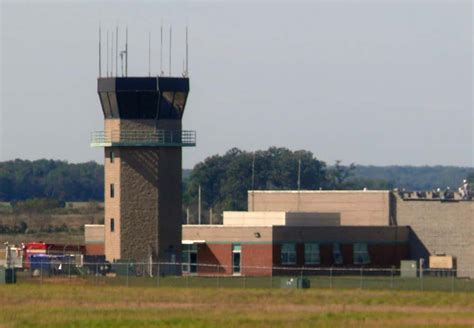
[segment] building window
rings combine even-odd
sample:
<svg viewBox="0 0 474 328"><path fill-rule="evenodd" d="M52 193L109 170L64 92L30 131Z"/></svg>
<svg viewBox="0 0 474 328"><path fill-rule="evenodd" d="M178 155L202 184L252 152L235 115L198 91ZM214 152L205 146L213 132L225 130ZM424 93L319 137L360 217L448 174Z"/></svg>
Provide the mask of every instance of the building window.
<svg viewBox="0 0 474 328"><path fill-rule="evenodd" d="M110 197L113 198L114 198L115 191L114 188L114 184L110 184Z"/></svg>
<svg viewBox="0 0 474 328"><path fill-rule="evenodd" d="M296 264L296 246L295 244L291 244L287 243L289 244L282 244L281 249L281 264L287 265Z"/></svg>
<svg viewBox="0 0 474 328"><path fill-rule="evenodd" d="M342 257L341 247L339 243L335 243L334 242L332 251L333 255L333 260L334 264L338 265L343 264L343 255Z"/></svg>
<svg viewBox="0 0 474 328"><path fill-rule="evenodd" d="M369 264L370 262L370 257L368 251L368 247L366 243L355 243L353 247L353 252L354 264L358 264L360 265L365 264Z"/></svg>
<svg viewBox="0 0 474 328"><path fill-rule="evenodd" d="M115 155L114 151L110 151L110 163L114 163Z"/></svg>
<svg viewBox="0 0 474 328"><path fill-rule="evenodd" d="M115 223L113 218L111 219L110 220L110 231L113 232L115 231Z"/></svg>
<svg viewBox="0 0 474 328"><path fill-rule="evenodd" d="M197 244L187 244L182 246L182 271L185 273L197 273Z"/></svg>
<svg viewBox="0 0 474 328"><path fill-rule="evenodd" d="M320 251L319 244L317 243L308 243L310 244L305 244L305 264L320 264Z"/></svg>
<svg viewBox="0 0 474 328"><path fill-rule="evenodd" d="M232 245L232 256L233 270L233 274L237 274L237 275L241 273L241 245L239 244L236 244Z"/></svg>

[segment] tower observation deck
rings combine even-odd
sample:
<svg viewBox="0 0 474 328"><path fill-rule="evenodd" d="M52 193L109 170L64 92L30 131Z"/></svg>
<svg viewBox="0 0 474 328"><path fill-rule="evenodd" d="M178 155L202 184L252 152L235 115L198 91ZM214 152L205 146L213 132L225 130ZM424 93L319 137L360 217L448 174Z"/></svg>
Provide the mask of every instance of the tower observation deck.
<svg viewBox="0 0 474 328"><path fill-rule="evenodd" d="M110 261L123 260L142 262L177 262L180 257L181 245L182 204L181 194L182 172L182 147L196 146L196 131L182 130L182 120L189 92L189 77L157 77L98 77L98 92L104 117L104 130L91 133L91 147L104 147L105 201L105 247L106 259ZM163 266L159 269L161 274L179 274L179 265L167 267Z"/></svg>

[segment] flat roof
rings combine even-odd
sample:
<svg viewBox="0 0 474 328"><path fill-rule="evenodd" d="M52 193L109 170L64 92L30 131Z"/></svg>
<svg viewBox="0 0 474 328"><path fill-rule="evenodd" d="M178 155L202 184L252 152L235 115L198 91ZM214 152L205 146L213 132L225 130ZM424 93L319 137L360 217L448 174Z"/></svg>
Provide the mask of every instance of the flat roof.
<svg viewBox="0 0 474 328"><path fill-rule="evenodd" d="M391 191L389 190L298 190L248 190L248 192L257 193L388 193Z"/></svg>

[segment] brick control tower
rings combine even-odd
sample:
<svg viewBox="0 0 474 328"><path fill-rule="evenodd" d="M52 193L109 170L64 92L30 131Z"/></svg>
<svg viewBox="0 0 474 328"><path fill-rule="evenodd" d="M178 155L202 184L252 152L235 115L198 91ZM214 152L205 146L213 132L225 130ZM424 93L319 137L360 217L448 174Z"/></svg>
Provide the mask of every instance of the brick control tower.
<svg viewBox="0 0 474 328"><path fill-rule="evenodd" d="M104 147L105 193L105 252L107 261L126 260L146 263L157 262L179 262L181 246L182 202L181 194L182 172L182 147L195 146L196 142L195 131L182 131L182 119L189 91L189 77L162 77L98 77L98 92L105 121L104 131L92 133L91 147ZM174 271L179 272L177 265Z"/></svg>

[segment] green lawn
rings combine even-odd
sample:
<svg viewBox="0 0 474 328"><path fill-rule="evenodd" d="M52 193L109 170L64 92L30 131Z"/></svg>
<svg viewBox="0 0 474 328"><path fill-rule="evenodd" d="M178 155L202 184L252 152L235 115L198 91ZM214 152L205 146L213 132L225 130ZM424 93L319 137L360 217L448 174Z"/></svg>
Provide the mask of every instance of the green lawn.
<svg viewBox="0 0 474 328"><path fill-rule="evenodd" d="M207 287L214 288L218 287L223 288L279 288L282 280L289 277L252 277L212 276L208 277L198 276L186 276L152 277L122 276L110 277L89 275L77 277L73 275L70 279L66 275L60 277L66 283L73 282L78 280L82 283L92 285L124 286L133 287L163 287L202 288ZM390 290L434 291L457 292L474 292L474 280L451 277L434 277L426 276L422 278L402 278L398 276L370 276L310 276L305 278L309 279L312 288L333 289L367 289ZM59 279L46 277L42 279L37 277L33 278L26 272L19 272L17 275L19 284L26 283L40 283Z"/></svg>
<svg viewBox="0 0 474 328"><path fill-rule="evenodd" d="M355 326L372 327L431 326L439 325L472 327L474 323L474 293L433 292L344 289L313 289L302 290L251 288L218 288L128 287L91 284L78 279L66 284L62 281L46 280L41 284L0 285L0 327L211 327L340 327Z"/></svg>

